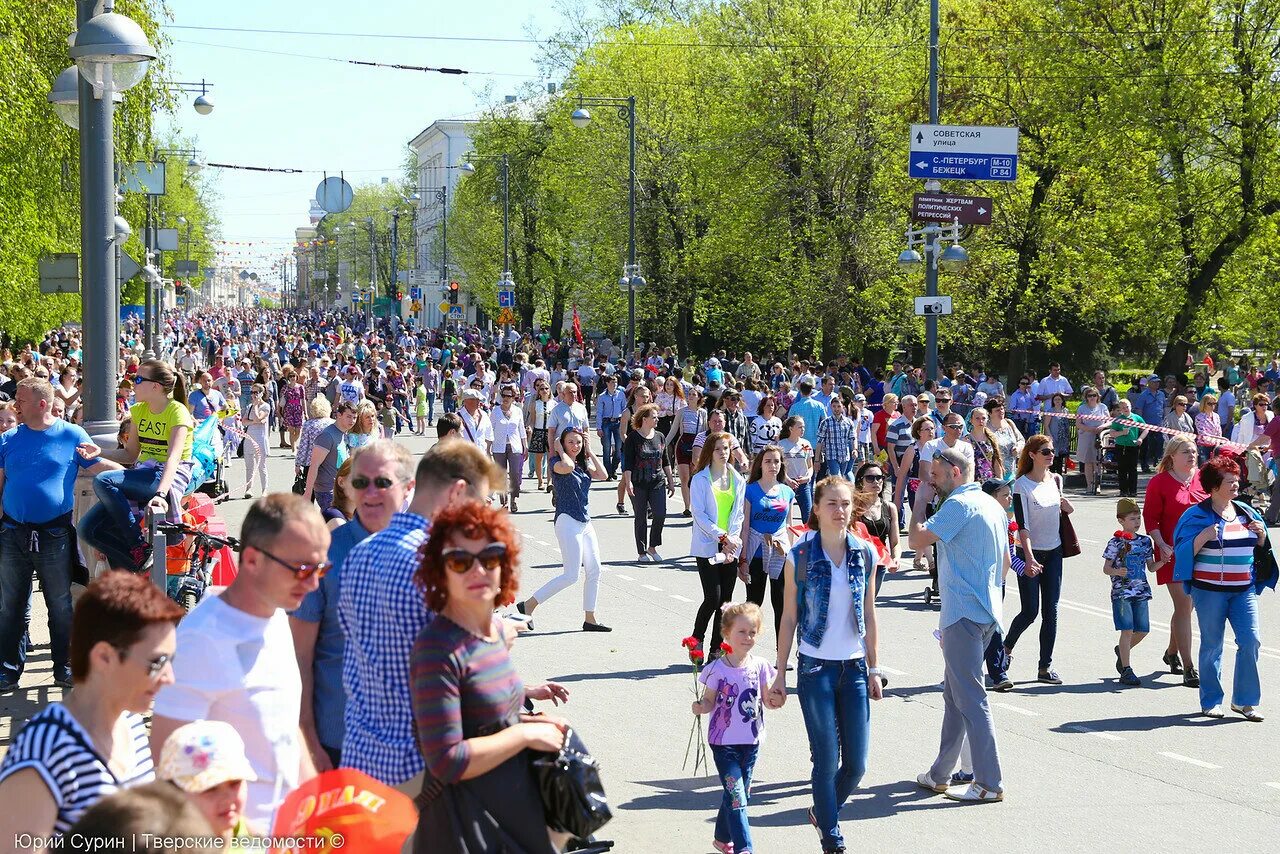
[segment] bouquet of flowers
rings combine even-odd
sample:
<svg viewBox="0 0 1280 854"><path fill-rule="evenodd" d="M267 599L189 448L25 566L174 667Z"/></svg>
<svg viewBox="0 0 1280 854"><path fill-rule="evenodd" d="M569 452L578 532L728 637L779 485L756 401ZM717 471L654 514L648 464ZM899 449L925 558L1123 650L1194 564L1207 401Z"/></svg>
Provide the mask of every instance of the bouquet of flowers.
<svg viewBox="0 0 1280 854"><path fill-rule="evenodd" d="M687 743L682 770L686 770L691 751L694 757L694 773L697 777L699 766L703 768L703 775L710 774L706 746L701 723L702 714L697 714ZM705 654L698 639L690 635L682 640L681 645L685 649L692 667L694 696L696 701L702 699L702 687L698 680L698 676L705 662Z"/></svg>

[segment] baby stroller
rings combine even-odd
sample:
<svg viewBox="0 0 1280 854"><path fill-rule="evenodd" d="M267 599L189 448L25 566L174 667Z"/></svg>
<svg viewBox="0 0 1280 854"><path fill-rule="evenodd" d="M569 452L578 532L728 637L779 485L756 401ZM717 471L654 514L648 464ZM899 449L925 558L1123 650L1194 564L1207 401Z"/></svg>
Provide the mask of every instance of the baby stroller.
<svg viewBox="0 0 1280 854"><path fill-rule="evenodd" d="M225 478L224 445L221 426L217 417L210 416L199 423L195 428L192 453L195 464L192 475L194 490L202 493L217 501L225 497L229 491Z"/></svg>
<svg viewBox="0 0 1280 854"><path fill-rule="evenodd" d="M1242 465L1245 475L1240 487L1240 498L1262 514L1269 508L1271 492L1277 476L1277 461L1275 456L1270 454L1265 455L1257 449L1247 451L1243 456Z"/></svg>

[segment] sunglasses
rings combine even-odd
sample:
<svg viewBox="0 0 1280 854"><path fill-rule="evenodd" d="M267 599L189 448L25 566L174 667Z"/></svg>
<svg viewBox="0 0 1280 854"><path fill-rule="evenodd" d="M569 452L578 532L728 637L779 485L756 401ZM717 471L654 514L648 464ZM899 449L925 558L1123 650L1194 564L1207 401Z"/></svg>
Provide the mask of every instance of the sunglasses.
<svg viewBox="0 0 1280 854"><path fill-rule="evenodd" d="M362 476L355 476L350 481L351 487L356 491L362 491L368 488L371 484L375 486L380 490L387 490L398 482L385 476L378 476L372 479Z"/></svg>
<svg viewBox="0 0 1280 854"><path fill-rule="evenodd" d="M878 482L883 482L886 477L882 474L868 474L863 477L863 481Z"/></svg>
<svg viewBox="0 0 1280 854"><path fill-rule="evenodd" d="M323 577L333 566L333 562L325 561L314 564L291 564L261 548L253 546L260 553L289 570L296 576L297 580L304 581L314 576L318 579Z"/></svg>
<svg viewBox="0 0 1280 854"><path fill-rule="evenodd" d="M152 378L143 376L139 374L140 375L135 375L135 385L145 382L150 382L154 383L158 385L163 385L159 381Z"/></svg>
<svg viewBox="0 0 1280 854"><path fill-rule="evenodd" d="M1019 382L1019 387L1027 387L1031 384L1029 383L1023 382Z"/></svg>
<svg viewBox="0 0 1280 854"><path fill-rule="evenodd" d="M1054 456L1054 450L1049 447L1045 447L1040 449L1037 453L1042 456Z"/></svg>
<svg viewBox="0 0 1280 854"><path fill-rule="evenodd" d="M149 678L154 679L158 677L167 665L170 665L175 661L176 653L172 655L168 654L162 654L150 660L146 664L146 671ZM128 649L124 648L116 647L122 659L128 657Z"/></svg>
<svg viewBox="0 0 1280 854"><path fill-rule="evenodd" d="M485 571L492 572L500 569L507 554L506 546L500 543L492 543L477 553L458 548L450 549L442 553L441 558L445 568L449 572L461 575L469 571L473 564L478 562Z"/></svg>
<svg viewBox="0 0 1280 854"><path fill-rule="evenodd" d="M962 429L963 425L954 423L949 423L942 426L947 429L953 429L957 430Z"/></svg>

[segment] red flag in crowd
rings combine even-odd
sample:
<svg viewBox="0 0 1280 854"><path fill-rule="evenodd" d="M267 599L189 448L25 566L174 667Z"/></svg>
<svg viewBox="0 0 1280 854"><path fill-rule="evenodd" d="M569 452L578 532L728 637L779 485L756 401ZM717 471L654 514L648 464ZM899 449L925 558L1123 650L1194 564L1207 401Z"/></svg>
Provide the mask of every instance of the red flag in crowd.
<svg viewBox="0 0 1280 854"><path fill-rule="evenodd" d="M336 854L342 848L362 854L399 854L406 838L416 827L417 811L408 797L354 769L340 768L325 772L313 778L288 795L277 812L273 836L291 838L310 837L314 842L307 853Z"/></svg>
<svg viewBox="0 0 1280 854"><path fill-rule="evenodd" d="M578 311L575 303L573 310L573 316L572 329L575 340L580 347L583 345L583 336Z"/></svg>

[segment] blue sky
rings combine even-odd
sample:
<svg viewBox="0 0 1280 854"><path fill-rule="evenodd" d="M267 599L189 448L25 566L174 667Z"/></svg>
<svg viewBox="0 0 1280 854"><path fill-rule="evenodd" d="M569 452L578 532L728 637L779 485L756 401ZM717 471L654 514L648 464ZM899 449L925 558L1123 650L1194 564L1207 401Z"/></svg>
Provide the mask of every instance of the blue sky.
<svg viewBox="0 0 1280 854"><path fill-rule="evenodd" d="M257 244L226 249L245 262L264 269L289 249L295 227L308 224L307 210L325 170L331 175L342 172L354 186L400 176L408 141L435 119L474 111L539 80L530 32L542 37L558 28L559 15L552 0L441 2L437 0L368 0L361 2L274 0L167 0L173 19L166 28L168 59L167 80L211 82L215 111L200 117L189 105L194 95L181 95L179 110L161 123L192 139L207 162L313 170L303 174L269 174L222 169L213 174L224 240ZM476 73L460 76L378 68L279 54L291 54L465 69ZM285 30L344 34L336 36L221 31L215 28Z"/></svg>

